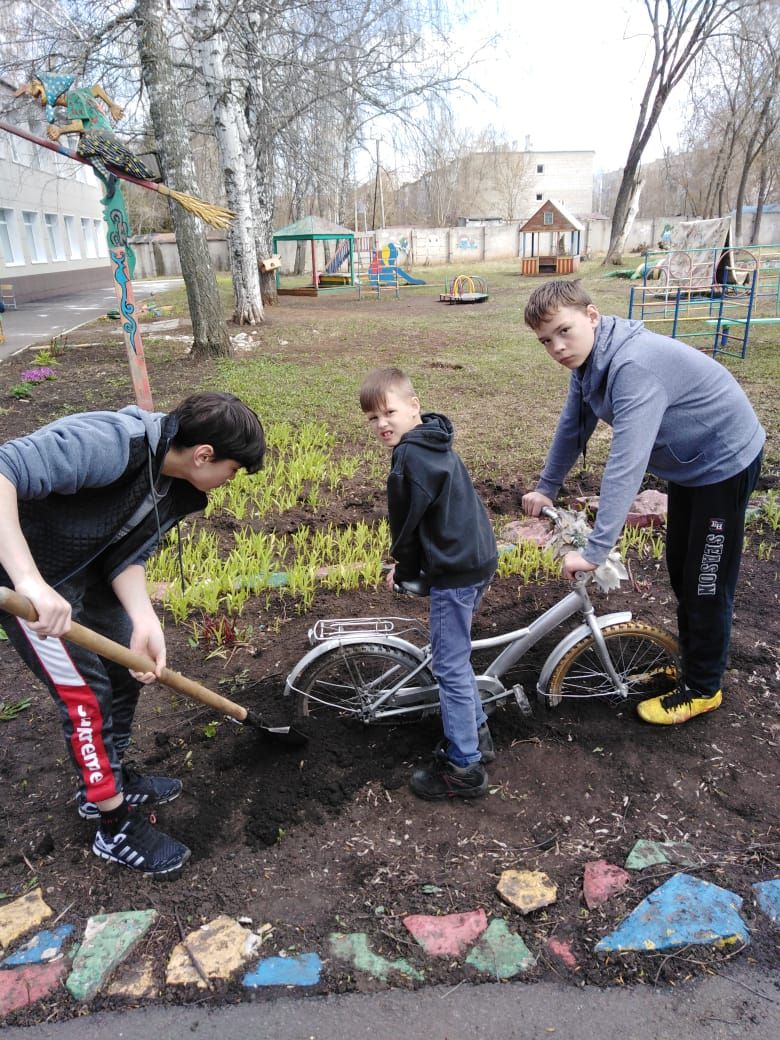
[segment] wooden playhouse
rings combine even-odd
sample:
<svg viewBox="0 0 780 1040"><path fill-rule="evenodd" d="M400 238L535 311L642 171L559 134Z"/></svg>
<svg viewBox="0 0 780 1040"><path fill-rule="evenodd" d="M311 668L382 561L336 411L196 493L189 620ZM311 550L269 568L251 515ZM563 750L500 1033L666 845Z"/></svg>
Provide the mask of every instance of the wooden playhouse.
<svg viewBox="0 0 780 1040"><path fill-rule="evenodd" d="M523 275L564 275L577 271L580 263L582 236L585 227L561 204L548 199L519 230L521 235L521 270Z"/></svg>

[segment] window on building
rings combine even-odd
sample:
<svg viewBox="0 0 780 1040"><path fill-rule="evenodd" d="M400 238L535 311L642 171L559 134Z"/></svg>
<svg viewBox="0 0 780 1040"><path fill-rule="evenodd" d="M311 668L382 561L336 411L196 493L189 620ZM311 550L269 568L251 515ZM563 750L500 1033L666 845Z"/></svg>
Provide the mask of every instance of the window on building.
<svg viewBox="0 0 780 1040"><path fill-rule="evenodd" d="M69 255L70 259L81 259L82 255L80 240L76 223L76 218L71 215L64 215L64 221Z"/></svg>
<svg viewBox="0 0 780 1040"><path fill-rule="evenodd" d="M89 218L81 217L82 232L85 244L85 254L87 258L93 258L97 257L97 251L95 237L92 222Z"/></svg>
<svg viewBox="0 0 780 1040"><path fill-rule="evenodd" d="M24 263L24 258L19 238L15 212L10 209L0 208L0 249L6 266L20 265Z"/></svg>
<svg viewBox="0 0 780 1040"><path fill-rule="evenodd" d="M62 260L66 259L59 217L57 214L49 213L44 213L44 221L46 226L48 237L50 253L52 260Z"/></svg>
<svg viewBox="0 0 780 1040"><path fill-rule="evenodd" d="M536 199L537 201L541 201L543 199L543 195L540 191L540 193L536 193Z"/></svg>
<svg viewBox="0 0 780 1040"><path fill-rule="evenodd" d="M537 164L536 169L537 174L543 174L544 172L544 164Z"/></svg>
<svg viewBox="0 0 780 1040"><path fill-rule="evenodd" d="M551 211L545 211L543 215L543 221L544 225L554 225L554 213Z"/></svg>
<svg viewBox="0 0 780 1040"><path fill-rule="evenodd" d="M106 237L104 229L105 227L104 222L98 219L93 219L93 226L97 248L97 254L100 258L108 256L108 249Z"/></svg>
<svg viewBox="0 0 780 1040"><path fill-rule="evenodd" d="M33 263L43 263L47 261L46 251L41 229L41 224L38 213L30 211L23 211L22 216L25 232L26 241L30 257Z"/></svg>

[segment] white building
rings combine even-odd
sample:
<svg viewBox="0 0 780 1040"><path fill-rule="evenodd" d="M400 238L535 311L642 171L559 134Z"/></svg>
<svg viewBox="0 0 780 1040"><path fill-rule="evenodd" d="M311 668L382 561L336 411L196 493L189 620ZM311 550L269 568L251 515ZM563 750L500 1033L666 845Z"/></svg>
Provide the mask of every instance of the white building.
<svg viewBox="0 0 780 1040"><path fill-rule="evenodd" d="M0 284L12 284L17 303L50 297L65 296L78 288L111 287L112 279L101 204L102 187L89 167L0 129ZM46 125L43 110L28 97L13 100L14 86L0 80L0 119L45 139ZM73 138L62 138L63 143L73 142Z"/></svg>
<svg viewBox="0 0 780 1040"><path fill-rule="evenodd" d="M439 168L427 173L417 181L403 185L399 190L399 211L409 222L468 226L528 219L545 199L552 198L561 201L570 212L586 214L593 211L593 151L524 151L499 150L468 153Z"/></svg>

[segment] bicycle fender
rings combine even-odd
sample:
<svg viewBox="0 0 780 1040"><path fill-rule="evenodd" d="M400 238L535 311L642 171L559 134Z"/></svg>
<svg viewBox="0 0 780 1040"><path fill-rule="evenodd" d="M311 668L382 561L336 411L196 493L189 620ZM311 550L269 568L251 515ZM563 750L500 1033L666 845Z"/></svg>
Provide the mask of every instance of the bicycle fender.
<svg viewBox="0 0 780 1040"><path fill-rule="evenodd" d="M581 624L558 643L547 658L540 673L537 685L537 691L541 694L546 694L550 678L561 659L574 645L587 636L591 635L591 629L585 624ZM603 629L614 624L624 623L632 620L632 612L618 612L601 616L595 619L599 628Z"/></svg>
<svg viewBox="0 0 780 1040"><path fill-rule="evenodd" d="M378 644L392 647L407 653L421 662L425 659L425 654L420 648L404 639L390 635L383 635L380 639L375 635L364 633L334 638L319 644L300 659L289 674L285 682L284 695L288 696L295 692L298 679L303 672L317 659L343 646L350 645L371 645Z"/></svg>

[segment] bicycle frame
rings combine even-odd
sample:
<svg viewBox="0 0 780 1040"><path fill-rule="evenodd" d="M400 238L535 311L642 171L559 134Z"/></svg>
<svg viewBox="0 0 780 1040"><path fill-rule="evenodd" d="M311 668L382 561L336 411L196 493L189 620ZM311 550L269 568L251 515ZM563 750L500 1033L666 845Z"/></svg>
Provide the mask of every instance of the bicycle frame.
<svg viewBox="0 0 780 1040"><path fill-rule="evenodd" d="M514 695L520 704L526 698L520 686L508 689L500 682L501 678L534 645L573 615L580 612L584 622L561 640L550 653L540 673L537 689L541 695L547 692L546 685L558 662L568 650L585 636L592 635L605 671L614 685L614 694L626 698L629 691L617 674L602 635L603 627L632 620L630 611L597 616L587 591L587 576L577 577L573 590L539 616L528 626L499 635L471 641L472 651L503 648L476 678L484 704L495 703ZM411 687L410 683L431 664L430 644L422 648L396 634L395 621L403 621L408 628L419 627L415 622L399 618L377 618L373 619L348 619L318 622L309 633L310 641L318 644L300 660L287 678L284 694L296 693L296 681L315 660L339 647L368 643L384 645L400 650L417 659L416 668L357 712L364 721L373 721L379 713L384 717L419 712L425 702L420 699L430 695L432 709L438 706L438 686ZM406 687L412 702L408 706L386 707L387 702L402 695Z"/></svg>

